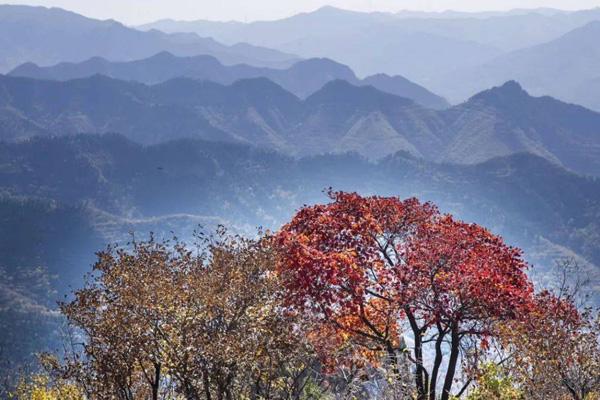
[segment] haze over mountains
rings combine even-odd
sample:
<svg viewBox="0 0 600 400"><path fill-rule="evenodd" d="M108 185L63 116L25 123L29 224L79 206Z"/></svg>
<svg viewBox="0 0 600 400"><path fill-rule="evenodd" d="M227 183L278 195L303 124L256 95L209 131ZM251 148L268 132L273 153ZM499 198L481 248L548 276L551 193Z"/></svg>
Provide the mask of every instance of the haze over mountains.
<svg viewBox="0 0 600 400"><path fill-rule="evenodd" d="M55 200L60 204L74 206L83 204L110 214L125 225L156 216L194 216L215 217L212 223L225 222L252 230L257 223L279 224L289 217L294 209L324 196L322 190L329 181L341 189L348 190L353 187L364 193L395 193L404 197L418 194L469 220L481 219L491 228L514 235L536 237L527 228L564 244L568 243L567 227L585 229L591 221L589 217L600 210L600 181L570 173L538 156L522 154L498 158L485 163L469 166L459 166L423 161L402 152L373 164L356 155L329 155L297 159L248 146L187 139L147 146L132 142L120 135L83 135L55 138L36 138L25 143L0 143L1 178L5 195ZM99 233L112 240L112 233L127 236L127 229L113 230L107 225L96 224L102 219L107 224L107 214L95 213L88 216ZM573 249L600 262L600 242L591 242L584 246L573 244ZM164 188L158 193L152 193L155 187Z"/></svg>
<svg viewBox="0 0 600 400"><path fill-rule="evenodd" d="M298 58L278 51L241 43L237 43L229 46L221 44L210 38L202 38L194 34L167 34L157 31L143 32L129 28L113 20L101 21L88 18L71 12L56 8L4 5L0 5L0 73L5 72L25 62L33 62L42 65L50 65L65 61L78 62L97 56L116 61L133 60L151 56L161 51L168 51L178 55L189 55L206 54L216 56L225 64L248 63L256 65L287 66Z"/></svg>
<svg viewBox="0 0 600 400"><path fill-rule="evenodd" d="M224 43L236 43L244 36L250 43L259 43L272 48L284 48L312 35L319 38L341 36L353 39L366 33L356 29L373 30L395 29L399 35L420 32L445 37L464 42L473 42L503 51L510 51L539 44L555 39L568 32L600 18L600 9L585 10L571 12L549 9L526 9L503 12L491 12L473 13L448 11L440 13L414 12L400 12L396 13L374 12L369 13L352 11L326 6L312 12L304 13L280 20L244 23L232 21L220 22L200 20L194 21L178 21L166 19L138 27L145 30L156 29L166 32L195 32L202 36L210 36ZM304 26L312 26L310 30L303 29ZM301 55L309 58L309 53Z"/></svg>
<svg viewBox="0 0 600 400"><path fill-rule="evenodd" d="M311 59L300 61L285 69L261 68L243 64L224 67L215 57L203 55L188 57L177 57L167 52L162 52L147 59L128 62L111 62L102 58L96 57L80 63L61 63L54 66L42 67L32 63L26 63L12 70L8 75L41 79L64 80L83 78L99 74L118 79L154 84L181 77L212 81L227 85L241 79L262 77L267 78L299 97L304 98L320 89L327 83L333 80L344 80L357 86L370 85L389 93L408 98L426 107L441 109L449 107L449 103L444 99L432 93L426 89L400 76L390 76L383 74L373 75L362 80L358 79L352 70L348 67L328 59Z"/></svg>
<svg viewBox="0 0 600 400"><path fill-rule="evenodd" d="M206 76L225 84L233 82L234 78L266 76L303 98L323 86L320 78L311 83L305 78L300 85L291 71L279 73L273 69L287 69L301 58L324 58L346 65L360 77L386 74L394 77L397 82L389 84L378 79L368 82L380 88L399 86L422 92L422 104L439 108L445 103L409 83L415 83L456 104L479 92L515 79L533 95L548 95L600 111L600 93L586 88L600 78L600 58L597 42L600 20L600 9L567 12L549 9L523 10L501 13L360 13L328 7L280 20L248 23L201 21L160 21L140 27L143 31L129 28L115 21L98 21L62 10L20 6L0 6L0 72L6 72L28 62L44 67L67 62L82 63L70 70L98 69L108 73L109 69L99 57L111 62L137 61L167 51L177 56L214 56L222 65L245 64L254 67L270 67L273 71L238 66L229 72L194 74L202 78ZM322 63L315 76L331 75L357 84L356 77L332 64ZM38 75L30 67L19 72L27 76ZM55 66L64 74L68 66ZM136 68L145 68L148 64L139 63Z"/></svg>
<svg viewBox="0 0 600 400"><path fill-rule="evenodd" d="M222 223L239 232L251 234L258 225L275 228L285 221L303 204L326 201L322 189L331 185L340 190L355 190L365 194L412 196L434 201L446 211L470 221L476 221L503 235L509 243L520 245L542 280L555 259L574 257L583 267L597 289L600 280L599 215L600 184L597 180L577 176L537 156L520 154L470 166L456 166L425 161L400 153L374 164L354 155L331 155L298 159L246 146L186 139L144 147L117 135L81 135L76 137L36 138L26 142L0 144L0 180L3 194L0 199L2 269L0 287L0 321L6 333L0 339L10 355L18 359L52 345L59 322L51 311L53 299L46 294L45 282L60 293L80 284L81 274L93 260L93 253L107 243L126 242L131 231L141 238L151 231L159 237L169 236L170 230L185 239L200 225L209 230ZM53 281L36 268L39 264L46 267L50 275L60 277Z"/></svg>
<svg viewBox="0 0 600 400"><path fill-rule="evenodd" d="M431 86L440 89L445 86L444 92L453 98L462 98L487 87L512 79L517 80L534 95L549 95L599 110L600 93L587 85L600 77L600 47L598 43L600 36L600 20L591 22L549 42L511 52L474 68L449 74Z"/></svg>
<svg viewBox="0 0 600 400"><path fill-rule="evenodd" d="M329 57L350 66L360 77L380 72L403 76L430 89L455 103L463 101L480 91L512 79L519 81L527 90L536 95L549 95L597 109L600 95L586 93L584 88L590 80L599 78L600 62L597 43L600 9L569 12L545 9L533 10L516 10L512 12L471 14L467 13L361 13L326 7L313 12L298 15L283 20L248 23L220 23L208 21L179 21L165 20L143 26L142 29L154 28L169 32L194 32L215 38L225 43L237 42L241 37L251 43L293 53L305 57Z"/></svg>

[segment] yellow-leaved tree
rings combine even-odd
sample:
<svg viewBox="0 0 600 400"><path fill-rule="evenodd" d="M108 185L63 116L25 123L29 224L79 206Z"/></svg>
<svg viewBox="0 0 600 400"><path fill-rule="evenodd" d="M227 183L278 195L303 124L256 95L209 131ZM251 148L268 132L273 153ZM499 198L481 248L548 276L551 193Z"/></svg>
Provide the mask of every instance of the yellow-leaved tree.
<svg viewBox="0 0 600 400"><path fill-rule="evenodd" d="M102 399L130 400L135 399L269 399L299 398L316 359L305 339L306 326L298 321L296 315L287 311L279 294L280 285L275 270L275 253L267 237L255 240L229 235L222 229L210 237L199 236L196 246L189 248L175 239L169 242L150 241L133 243L129 248L108 249L98 253L98 260L84 288L75 292L73 301L61 305L61 310L80 339L80 349L67 356L66 362L54 362L53 373L66 380L76 382L89 400Z"/></svg>
<svg viewBox="0 0 600 400"><path fill-rule="evenodd" d="M59 383L53 382L48 375L42 373L31 376L27 378L23 377L20 380L15 391L9 397L15 400L84 400L83 394L76 385L68 383Z"/></svg>

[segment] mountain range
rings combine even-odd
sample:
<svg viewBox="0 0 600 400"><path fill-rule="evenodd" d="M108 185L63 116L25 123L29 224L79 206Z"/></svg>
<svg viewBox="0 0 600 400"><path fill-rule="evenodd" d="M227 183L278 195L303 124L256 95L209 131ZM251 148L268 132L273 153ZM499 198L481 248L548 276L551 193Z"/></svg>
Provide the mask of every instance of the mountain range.
<svg viewBox="0 0 600 400"><path fill-rule="evenodd" d="M248 146L187 139L146 146L132 142L118 134L68 136L57 138L35 138L19 143L0 143L0 231L3 238L0 254L5 273L13 275L38 266L46 267L49 274L61 278L51 284L61 293L77 285L86 266L93 261L93 253L107 243L126 243L131 231L142 237L152 231L159 237L168 236L172 230L185 240L199 224L209 231L221 223L240 233L251 234L257 225L274 229L287 220L302 205L325 201L324 188L355 191L365 194L412 196L433 201L443 209L469 221L475 221L504 236L509 243L524 248L528 259L542 271L548 271L555 258L574 257L586 270L597 288L600 283L600 224L600 181L571 173L540 157L524 153L493 159L481 164L462 166L429 162L401 152L374 163L355 155L325 155L298 159ZM4 299L0 286L0 302Z"/></svg>
<svg viewBox="0 0 600 400"><path fill-rule="evenodd" d="M475 42L504 51L510 51L547 42L592 21L600 19L600 8L586 10L572 11L545 8L531 9L520 9L498 12L417 12L401 11L396 13L384 12L363 12L346 10L329 6L324 6L314 11L302 13L275 21L259 21L247 23L232 21L224 22L201 20L181 21L165 19L139 26L141 30L157 29L166 32L195 32L202 36L209 36L226 43L236 43L242 38L251 43L258 43L271 48L282 48L311 35L325 37L340 33L349 34L356 28L382 29L386 27L392 27L401 33L420 32L439 35L460 41ZM302 29L302 24L310 24L311 30ZM355 36L361 32L354 32Z"/></svg>
<svg viewBox="0 0 600 400"><path fill-rule="evenodd" d="M177 55L196 55L200 54L213 55L226 64L246 63L263 66L288 66L297 61L298 57L273 50L240 42L229 45L223 45L210 38L202 38L195 34L185 33L166 34L155 30L144 32L130 28L113 20L99 21L57 8L53 8L7 5L0 5L0 72L6 72L25 62L32 62L42 65L50 65L62 62L80 62L95 56L99 56L115 61L123 61L139 59L153 55L161 51L169 51Z"/></svg>
<svg viewBox="0 0 600 400"><path fill-rule="evenodd" d="M62 135L80 133L120 133L139 143L152 144L180 138L201 138L207 140L243 143L298 156L332 153L355 152L374 160L402 151L424 159L470 164L520 152L531 152L581 174L600 175L600 114L547 97L532 97L514 81L480 93L464 103L441 111L424 108L411 100L380 91L371 86L358 87L341 80L332 81L303 101L266 78L240 80L230 85L180 78L152 86L95 75L89 78L60 82L0 76L0 139L14 141L37 135Z"/></svg>
<svg viewBox="0 0 600 400"><path fill-rule="evenodd" d="M233 43L243 38L250 43L293 53L303 57L328 57L348 65L361 76L383 73L403 76L412 81L424 86L454 103L462 102L478 92L510 80L517 80L533 95L549 95L565 101L577 103L600 111L600 94L585 89L599 77L600 58L598 42L600 19L600 8L570 12L548 9L520 10L498 13L364 13L325 7L318 10L275 21L263 21L250 23L228 22L163 20L140 27L140 29L157 29L167 32L193 32L212 37L225 43Z"/></svg>
<svg viewBox="0 0 600 400"><path fill-rule="evenodd" d="M206 55L187 57L177 57L167 52L163 52L146 59L128 62L111 62L100 57L96 57L80 63L62 63L47 67L41 67L33 63L26 63L14 69L8 75L40 79L65 80L83 78L99 74L118 79L153 84L159 83L175 78L186 77L201 80L207 80L227 85L241 79L264 77L269 79L299 97L304 98L320 89L327 83L333 80L344 80L356 86L370 85L389 93L408 98L428 108L442 109L449 107L449 103L443 98L432 93L426 89L400 76L389 76L385 74L379 74L368 77L363 80L358 79L352 70L348 67L328 59L314 59L302 60L285 69L277 69L244 65L224 66L217 58Z"/></svg>
<svg viewBox="0 0 600 400"><path fill-rule="evenodd" d="M443 65L445 71L482 63L503 53L544 43L553 40L570 31L600 18L600 9L566 12L555 10L516 10L512 12L476 14L468 13L389 13L377 12L369 13L344 10L327 6L310 13L304 13L280 20L245 23L238 22L184 21L162 20L138 28L143 29L156 29L167 32L194 32L204 36L209 36L226 43L235 43L243 39L247 42L297 54L304 57L315 57L326 56L349 65L361 75L383 72L402 75L421 83L435 75L437 66Z"/></svg>
<svg viewBox="0 0 600 400"><path fill-rule="evenodd" d="M71 79L84 71L102 70L123 79L131 74L118 75L115 71L125 68L138 69L138 80L152 84L173 77L173 73L139 74L139 69L150 64L138 61L162 52L192 59L195 67L181 60L171 65L179 65L197 77L211 76L217 82L228 84L239 78L265 76L301 97L306 97L332 78L345 79L354 84L368 83L396 94L403 95L429 107L444 108L445 101L436 97L441 96L456 104L483 90L515 79L533 95L547 95L600 111L600 94L592 89L599 78L600 55L596 41L599 36L600 9L566 12L548 9L522 10L500 13L362 13L327 7L275 21L261 21L252 23L200 21L160 21L134 29L112 20L100 21L55 8L1 5L0 10L0 72L7 72L25 63L32 63L42 67L55 66L51 75L71 74ZM299 57L328 59L346 65L364 81L340 65L310 62L317 74L300 75L308 66L297 71L290 67L299 61ZM38 77L45 74L29 64L17 70L18 74ZM201 61L193 56L214 56L221 66L204 59L206 71L198 72ZM236 67L226 73L222 65ZM431 95L423 86L436 93Z"/></svg>

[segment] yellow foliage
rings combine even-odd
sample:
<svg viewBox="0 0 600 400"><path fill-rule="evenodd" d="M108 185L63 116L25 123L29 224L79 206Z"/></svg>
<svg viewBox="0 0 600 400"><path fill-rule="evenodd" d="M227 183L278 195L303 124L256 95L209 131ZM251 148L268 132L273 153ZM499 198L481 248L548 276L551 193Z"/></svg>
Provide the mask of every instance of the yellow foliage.
<svg viewBox="0 0 600 400"><path fill-rule="evenodd" d="M477 387L468 395L467 400L523 400L524 398L520 390L516 388L511 378L506 375L498 365L491 363L484 366L482 375L477 380Z"/></svg>
<svg viewBox="0 0 600 400"><path fill-rule="evenodd" d="M79 389L75 386L71 384L51 384L48 376L39 374L41 375L34 375L28 379L21 378L15 392L10 395L10 399L21 400L83 400L84 397Z"/></svg>

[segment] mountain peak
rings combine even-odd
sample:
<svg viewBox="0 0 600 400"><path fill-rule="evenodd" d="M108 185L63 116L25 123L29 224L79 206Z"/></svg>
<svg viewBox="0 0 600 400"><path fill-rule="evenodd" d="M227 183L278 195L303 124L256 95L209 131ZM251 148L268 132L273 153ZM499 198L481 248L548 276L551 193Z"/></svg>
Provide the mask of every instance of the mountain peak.
<svg viewBox="0 0 600 400"><path fill-rule="evenodd" d="M521 91L523 90L521 85L516 81L514 80L509 80L499 87L501 89L506 90Z"/></svg>
<svg viewBox="0 0 600 400"><path fill-rule="evenodd" d="M41 69L36 63L31 62L27 62L18 66L9 72L8 75L15 76L19 76L28 77L31 75L37 75Z"/></svg>
<svg viewBox="0 0 600 400"><path fill-rule="evenodd" d="M365 78L362 82L372 86L379 90L412 100L429 108L438 109L444 109L449 107L450 105L445 99L431 92L425 88L399 75L390 76L384 73L380 73Z"/></svg>
<svg viewBox="0 0 600 400"><path fill-rule="evenodd" d="M512 96L529 95L518 82L514 80L509 80L502 85L495 87L491 89L492 91L499 92L505 95Z"/></svg>
<svg viewBox="0 0 600 400"><path fill-rule="evenodd" d="M360 18L365 14L360 12L336 7L331 5L327 5L314 10L315 11L301 13L291 17L291 18L295 18L299 17L301 18L306 17L313 18L313 17L329 19L331 18L335 19L342 18L353 18L358 17Z"/></svg>
<svg viewBox="0 0 600 400"><path fill-rule="evenodd" d="M366 86L356 86L344 80L337 79L329 82L320 90L309 97L306 101L310 103L323 103L346 104L362 105L363 106L401 103L405 105L413 104L413 101L408 99L383 92L370 85Z"/></svg>
<svg viewBox="0 0 600 400"><path fill-rule="evenodd" d="M164 51L164 50L150 57L149 58L149 59L153 59L170 60L177 58L174 54L168 51Z"/></svg>
<svg viewBox="0 0 600 400"><path fill-rule="evenodd" d="M305 75L313 75L311 76L326 74L337 79L348 80L346 81L353 82L358 79L350 67L327 58L309 58L311 59L302 60L296 63L287 70L292 71L299 72Z"/></svg>
<svg viewBox="0 0 600 400"><path fill-rule="evenodd" d="M316 93L312 97L316 95L330 94L337 93L351 93L353 92L358 93L376 90L371 87L360 87L350 84L348 81L340 79L336 79L328 82Z"/></svg>
<svg viewBox="0 0 600 400"><path fill-rule="evenodd" d="M395 78L390 75L386 73L377 73L375 74L370 76L364 79L371 79L375 80L382 79L388 79Z"/></svg>
<svg viewBox="0 0 600 400"><path fill-rule="evenodd" d="M325 5L313 11L313 13L324 14L329 14L342 12L347 11L330 5Z"/></svg>
<svg viewBox="0 0 600 400"><path fill-rule="evenodd" d="M305 59L299 61L294 64L291 68L301 66L313 65L318 66L336 66L348 68L346 65L337 62L329 58L323 57L315 57L311 58Z"/></svg>
<svg viewBox="0 0 600 400"><path fill-rule="evenodd" d="M479 93L473 96L469 101L480 100L488 102L496 102L506 100L512 100L520 98L529 97L528 92L524 90L520 84L517 81L511 80L506 82L502 86L497 86Z"/></svg>

